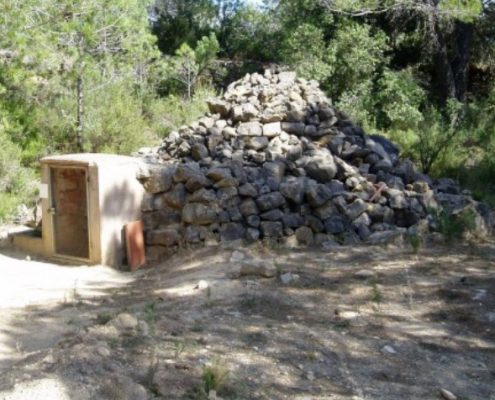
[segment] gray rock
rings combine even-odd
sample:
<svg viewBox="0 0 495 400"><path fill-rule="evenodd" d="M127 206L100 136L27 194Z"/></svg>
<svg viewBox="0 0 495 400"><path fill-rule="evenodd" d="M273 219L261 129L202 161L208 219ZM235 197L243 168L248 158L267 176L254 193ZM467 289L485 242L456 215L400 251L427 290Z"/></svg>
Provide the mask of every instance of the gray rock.
<svg viewBox="0 0 495 400"><path fill-rule="evenodd" d="M263 260L256 259L252 260L246 260L242 262L240 268L239 272L239 276L257 276L267 278L271 278L275 276L277 272L274 262L269 260Z"/></svg>
<svg viewBox="0 0 495 400"><path fill-rule="evenodd" d="M250 137L246 142L246 148L251 149L253 149L257 151L264 149L268 146L269 142L268 138L264 136L257 136L253 137Z"/></svg>
<svg viewBox="0 0 495 400"><path fill-rule="evenodd" d="M260 123L255 121L256 122L248 122L240 124L237 129L237 133L241 136L262 136L263 131L262 126Z"/></svg>
<svg viewBox="0 0 495 400"><path fill-rule="evenodd" d="M331 154L327 153L329 154L313 156L306 165L305 169L308 175L309 176L314 179L321 183L326 183L330 182L336 175L337 171L337 167Z"/></svg>
<svg viewBox="0 0 495 400"><path fill-rule="evenodd" d="M280 276L280 281L285 285L287 285L298 282L300 280L300 276L296 274L292 274L291 272L288 272L281 275Z"/></svg>
<svg viewBox="0 0 495 400"><path fill-rule="evenodd" d="M182 218L183 222L190 224L197 225L208 225L213 223L217 221L217 214L216 209L210 206L200 203L190 203L185 205L182 211Z"/></svg>
<svg viewBox="0 0 495 400"><path fill-rule="evenodd" d="M372 233L367 239L366 242L373 245L394 244L399 245L403 243L404 239L404 232L400 230L390 230L386 231L381 231Z"/></svg>
<svg viewBox="0 0 495 400"><path fill-rule="evenodd" d="M245 122L249 121L257 116L258 112L257 108L252 104L250 103L245 103L247 104L240 105L233 107L231 112L232 120L235 122Z"/></svg>
<svg viewBox="0 0 495 400"><path fill-rule="evenodd" d="M207 104L209 109L211 113L215 114L219 114L223 117L227 117L229 115L231 108L230 104L228 102L215 98L207 100Z"/></svg>
<svg viewBox="0 0 495 400"><path fill-rule="evenodd" d="M281 207L285 205L285 200L280 192L273 192L260 196L256 198L256 202L258 206L261 211L267 211L272 209Z"/></svg>
<svg viewBox="0 0 495 400"><path fill-rule="evenodd" d="M394 209L405 209L408 207L408 203L406 198L403 192L395 189L388 189L386 193L388 195L390 207Z"/></svg>

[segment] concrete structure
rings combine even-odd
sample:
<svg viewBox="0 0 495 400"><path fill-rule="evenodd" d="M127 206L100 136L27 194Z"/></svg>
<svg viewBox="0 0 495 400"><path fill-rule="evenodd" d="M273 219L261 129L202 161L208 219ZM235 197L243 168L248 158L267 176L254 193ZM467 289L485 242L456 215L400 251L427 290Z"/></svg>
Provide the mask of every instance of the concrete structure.
<svg viewBox="0 0 495 400"><path fill-rule="evenodd" d="M42 171L40 192L42 212L42 232L41 237L22 235L14 238L14 244L25 249L45 256L91 264L100 264L121 267L125 257L125 245L123 241L123 228L125 224L140 219L141 215L140 211L144 190L141 184L136 178L137 173L141 166L140 161L131 157L103 154L88 154L84 153L47 157L41 160Z"/></svg>

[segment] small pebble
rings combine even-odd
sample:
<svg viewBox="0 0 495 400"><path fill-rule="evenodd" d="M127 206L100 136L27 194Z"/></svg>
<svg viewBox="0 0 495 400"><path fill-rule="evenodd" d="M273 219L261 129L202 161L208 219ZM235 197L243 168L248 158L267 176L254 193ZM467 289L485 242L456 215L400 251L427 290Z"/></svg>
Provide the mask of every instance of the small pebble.
<svg viewBox="0 0 495 400"><path fill-rule="evenodd" d="M445 399L448 400L457 400L457 396L456 396L451 392L443 388L440 391L441 396Z"/></svg>
<svg viewBox="0 0 495 400"><path fill-rule="evenodd" d="M389 345L386 345L381 349L382 353L395 354L397 354L397 352L393 347Z"/></svg>

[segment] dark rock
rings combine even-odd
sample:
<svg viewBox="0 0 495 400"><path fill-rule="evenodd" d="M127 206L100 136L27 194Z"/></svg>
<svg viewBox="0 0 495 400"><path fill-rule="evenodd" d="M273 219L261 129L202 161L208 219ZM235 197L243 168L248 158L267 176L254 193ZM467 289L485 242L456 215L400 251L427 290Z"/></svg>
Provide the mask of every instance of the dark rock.
<svg viewBox="0 0 495 400"><path fill-rule="evenodd" d="M243 201L240 206L240 213L244 216L246 217L252 215L257 215L259 212L258 208L254 200L250 198Z"/></svg>
<svg viewBox="0 0 495 400"><path fill-rule="evenodd" d="M259 227L261 220L259 216L257 215L251 215L246 218L246 221L248 225L248 226L256 228Z"/></svg>
<svg viewBox="0 0 495 400"><path fill-rule="evenodd" d="M308 227L302 226L302 227L297 228L295 233L298 243L304 245L309 246L313 245L314 241L314 235L312 230Z"/></svg>
<svg viewBox="0 0 495 400"><path fill-rule="evenodd" d="M285 200L280 192L272 192L267 194L257 197L256 202L258 206L261 211L267 211L272 209L281 207L285 205Z"/></svg>
<svg viewBox="0 0 495 400"><path fill-rule="evenodd" d="M283 219L284 214L281 210L277 209L272 209L274 210L271 210L261 214L261 219L263 220L274 221L278 221Z"/></svg>
<svg viewBox="0 0 495 400"><path fill-rule="evenodd" d="M201 160L209 156L209 154L208 149L204 145L200 143L197 143L192 146L191 153L192 158L197 161Z"/></svg>
<svg viewBox="0 0 495 400"><path fill-rule="evenodd" d="M296 204L301 204L304 198L306 186L306 178L301 178L289 177L280 183L280 191L283 196L287 199L291 201Z"/></svg>
<svg viewBox="0 0 495 400"><path fill-rule="evenodd" d="M258 229L252 228L248 228L246 232L246 240L249 242L256 242L260 237L260 232Z"/></svg>
<svg viewBox="0 0 495 400"><path fill-rule="evenodd" d="M181 183L175 185L172 190L162 195L163 202L168 206L172 208L180 209L184 206L186 197L186 191L185 186Z"/></svg>
<svg viewBox="0 0 495 400"><path fill-rule="evenodd" d="M221 168L216 167L209 169L206 174L206 176L216 182L223 180L223 179L232 178L232 174L230 169L226 168Z"/></svg>
<svg viewBox="0 0 495 400"><path fill-rule="evenodd" d="M281 222L262 221L260 225L261 227L261 232L263 237L279 238L283 236L284 234L283 226Z"/></svg>
<svg viewBox="0 0 495 400"><path fill-rule="evenodd" d="M206 204L215 202L217 198L215 192L212 190L208 190L204 188L201 188L193 193L187 197L187 202L192 203L196 202L198 203L202 203Z"/></svg>
<svg viewBox="0 0 495 400"><path fill-rule="evenodd" d="M291 214L284 214L282 218L283 223L285 228L290 228L294 229L299 227L303 225L304 223L304 218L299 214L293 213L289 213Z"/></svg>
<svg viewBox="0 0 495 400"><path fill-rule="evenodd" d="M246 230L242 224L238 223L232 223L225 223L221 224L220 229L220 241L225 242L232 241L241 239L245 238Z"/></svg>
<svg viewBox="0 0 495 400"><path fill-rule="evenodd" d="M248 183L246 183L238 188L239 194L242 196L251 197L255 197L258 195L258 191L256 189L252 184Z"/></svg>
<svg viewBox="0 0 495 400"><path fill-rule="evenodd" d="M353 220L357 218L368 209L368 204L362 200L360 199L356 199L352 204L348 205L345 211L345 212L347 216L350 220Z"/></svg>
<svg viewBox="0 0 495 400"><path fill-rule="evenodd" d="M202 188L209 187L212 185L212 182L208 179L200 172L199 173L192 175L187 181L185 185L186 189L190 192L194 192Z"/></svg>
<svg viewBox="0 0 495 400"><path fill-rule="evenodd" d="M152 166L148 168L147 176L141 180L144 181L143 185L146 191L153 194L157 193L166 192L170 190L172 186L172 178L175 172L175 168L168 166Z"/></svg>
<svg viewBox="0 0 495 400"><path fill-rule="evenodd" d="M282 122L281 125L281 129L286 132L292 134L299 136L303 135L304 133L305 128L305 124L300 122Z"/></svg>
<svg viewBox="0 0 495 400"><path fill-rule="evenodd" d="M308 202L313 207L318 207L324 204L332 197L332 193L329 187L325 185L321 184L317 184L312 182L307 185L305 194Z"/></svg>
<svg viewBox="0 0 495 400"><path fill-rule="evenodd" d="M147 245L153 245L168 246L166 247L172 246L178 243L180 239L179 233L177 229L165 228L167 229L154 230L148 231L146 235L146 241Z"/></svg>
<svg viewBox="0 0 495 400"><path fill-rule="evenodd" d="M334 215L324 221L325 229L327 233L332 234L339 234L345 231L348 224L346 218L341 215Z"/></svg>

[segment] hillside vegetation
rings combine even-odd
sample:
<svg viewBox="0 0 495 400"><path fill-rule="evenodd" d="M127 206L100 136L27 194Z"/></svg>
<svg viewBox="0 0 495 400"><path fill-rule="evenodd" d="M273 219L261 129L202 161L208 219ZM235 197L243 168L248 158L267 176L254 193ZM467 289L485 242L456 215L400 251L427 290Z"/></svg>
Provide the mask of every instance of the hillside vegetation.
<svg viewBox="0 0 495 400"><path fill-rule="evenodd" d="M224 90L229 83L248 72L258 72L273 66L296 70L301 77L319 80L327 95L369 133L380 133L390 138L428 174L452 176L473 191L474 197L494 203L495 99L495 4L491 1L419 0L266 0L256 7L240 0L76 0L1 0L0 5L0 160L0 219L7 219L17 204L34 199L33 183L40 157L49 154L83 151L129 154L142 146L154 146L172 130L196 118L207 110L205 99Z"/></svg>

